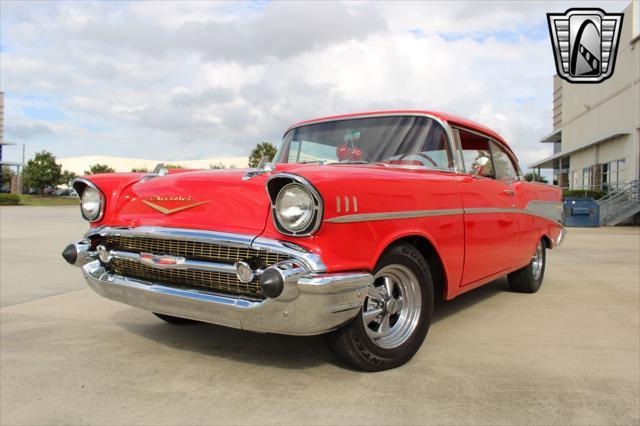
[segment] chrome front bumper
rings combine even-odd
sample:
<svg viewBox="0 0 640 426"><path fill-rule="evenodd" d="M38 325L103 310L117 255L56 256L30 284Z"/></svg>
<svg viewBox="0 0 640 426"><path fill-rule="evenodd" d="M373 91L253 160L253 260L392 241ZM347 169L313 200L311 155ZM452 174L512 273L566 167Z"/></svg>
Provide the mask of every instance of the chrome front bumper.
<svg viewBox="0 0 640 426"><path fill-rule="evenodd" d="M286 293L295 295L282 300L277 299L268 299L256 301L194 290L174 288L115 275L107 271L97 259L82 265L83 274L91 288L99 294L109 299L154 312L252 331L296 335L313 335L325 333L334 329L353 318L360 310L367 292L367 287L374 282L371 274L363 273L309 274L298 279L296 286L298 291Z"/></svg>

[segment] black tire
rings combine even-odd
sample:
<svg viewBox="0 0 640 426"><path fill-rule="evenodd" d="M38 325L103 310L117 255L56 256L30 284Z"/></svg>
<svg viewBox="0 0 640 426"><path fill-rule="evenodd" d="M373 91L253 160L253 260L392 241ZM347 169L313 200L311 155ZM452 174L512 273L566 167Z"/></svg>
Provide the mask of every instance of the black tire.
<svg viewBox="0 0 640 426"><path fill-rule="evenodd" d="M198 322L199 321L189 319L171 316L154 312L153 314L164 321L171 324L176 325L183 325L190 324Z"/></svg>
<svg viewBox="0 0 640 426"><path fill-rule="evenodd" d="M408 362L415 354L421 346L427 334L431 321L434 297L434 286L429 266L425 259L413 245L400 243L389 248L380 258L374 270L374 276L391 268L399 268L404 271L409 270L414 276L418 283L411 285L414 300L413 306L419 306L419 313L413 308L408 308L418 319L414 328L405 329L402 343L394 347L385 348L374 342L374 337L370 337L370 333L374 333L371 327L375 328L376 322L370 322L367 326L363 316L364 309L370 309L367 304L370 296L365 300L365 305L354 319L339 329L328 335L329 343L332 350L339 358L351 366L364 371L382 371L400 366ZM400 314L397 313L395 324L387 328L388 332L409 322L400 320ZM399 293L399 287L392 283L393 292ZM406 299L408 295L400 294L398 298ZM406 312L405 307L401 305L400 312ZM385 312L388 319L394 315ZM374 287L380 289L384 286ZM419 291L420 297L416 299Z"/></svg>
<svg viewBox="0 0 640 426"><path fill-rule="evenodd" d="M540 289L544 276L546 264L546 246L545 241L541 239L531 260L528 265L508 275L508 280L511 290L515 292L526 293L535 293ZM536 261L537 259L541 260L541 265L536 268Z"/></svg>

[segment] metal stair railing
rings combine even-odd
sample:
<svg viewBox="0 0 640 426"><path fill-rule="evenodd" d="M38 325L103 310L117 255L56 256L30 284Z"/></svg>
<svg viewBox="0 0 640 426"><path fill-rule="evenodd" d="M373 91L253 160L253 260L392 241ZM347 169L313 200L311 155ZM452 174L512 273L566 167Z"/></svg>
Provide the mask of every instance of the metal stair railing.
<svg viewBox="0 0 640 426"><path fill-rule="evenodd" d="M611 193L597 201L600 207L600 224L603 225L613 226L639 212L640 212L640 180L634 180L622 186L616 191Z"/></svg>

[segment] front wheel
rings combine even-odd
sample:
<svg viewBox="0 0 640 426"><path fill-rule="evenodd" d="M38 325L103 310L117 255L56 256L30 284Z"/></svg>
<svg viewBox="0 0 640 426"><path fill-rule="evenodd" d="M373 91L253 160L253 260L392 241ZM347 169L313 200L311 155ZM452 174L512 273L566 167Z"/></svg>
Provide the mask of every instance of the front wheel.
<svg viewBox="0 0 640 426"><path fill-rule="evenodd" d="M512 291L524 293L535 293L540 289L544 276L546 261L546 243L541 239L538 244L529 264L526 266L508 275L508 279L509 285Z"/></svg>
<svg viewBox="0 0 640 426"><path fill-rule="evenodd" d="M407 244L397 244L386 251L381 257L374 270L374 284L370 287L360 313L349 323L329 335L330 345L336 355L355 368L368 371L379 371L397 367L409 361L419 349L425 338L430 325L433 306L433 282L429 267L424 258L414 246Z"/></svg>

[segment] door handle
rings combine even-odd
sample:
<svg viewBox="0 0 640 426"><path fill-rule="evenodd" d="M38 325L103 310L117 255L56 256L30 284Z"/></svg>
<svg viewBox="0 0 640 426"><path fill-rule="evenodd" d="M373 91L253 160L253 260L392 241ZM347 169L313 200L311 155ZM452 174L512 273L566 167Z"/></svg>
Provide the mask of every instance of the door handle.
<svg viewBox="0 0 640 426"><path fill-rule="evenodd" d="M512 189L507 189L503 190L503 192L504 195L513 196L515 195L515 191Z"/></svg>

